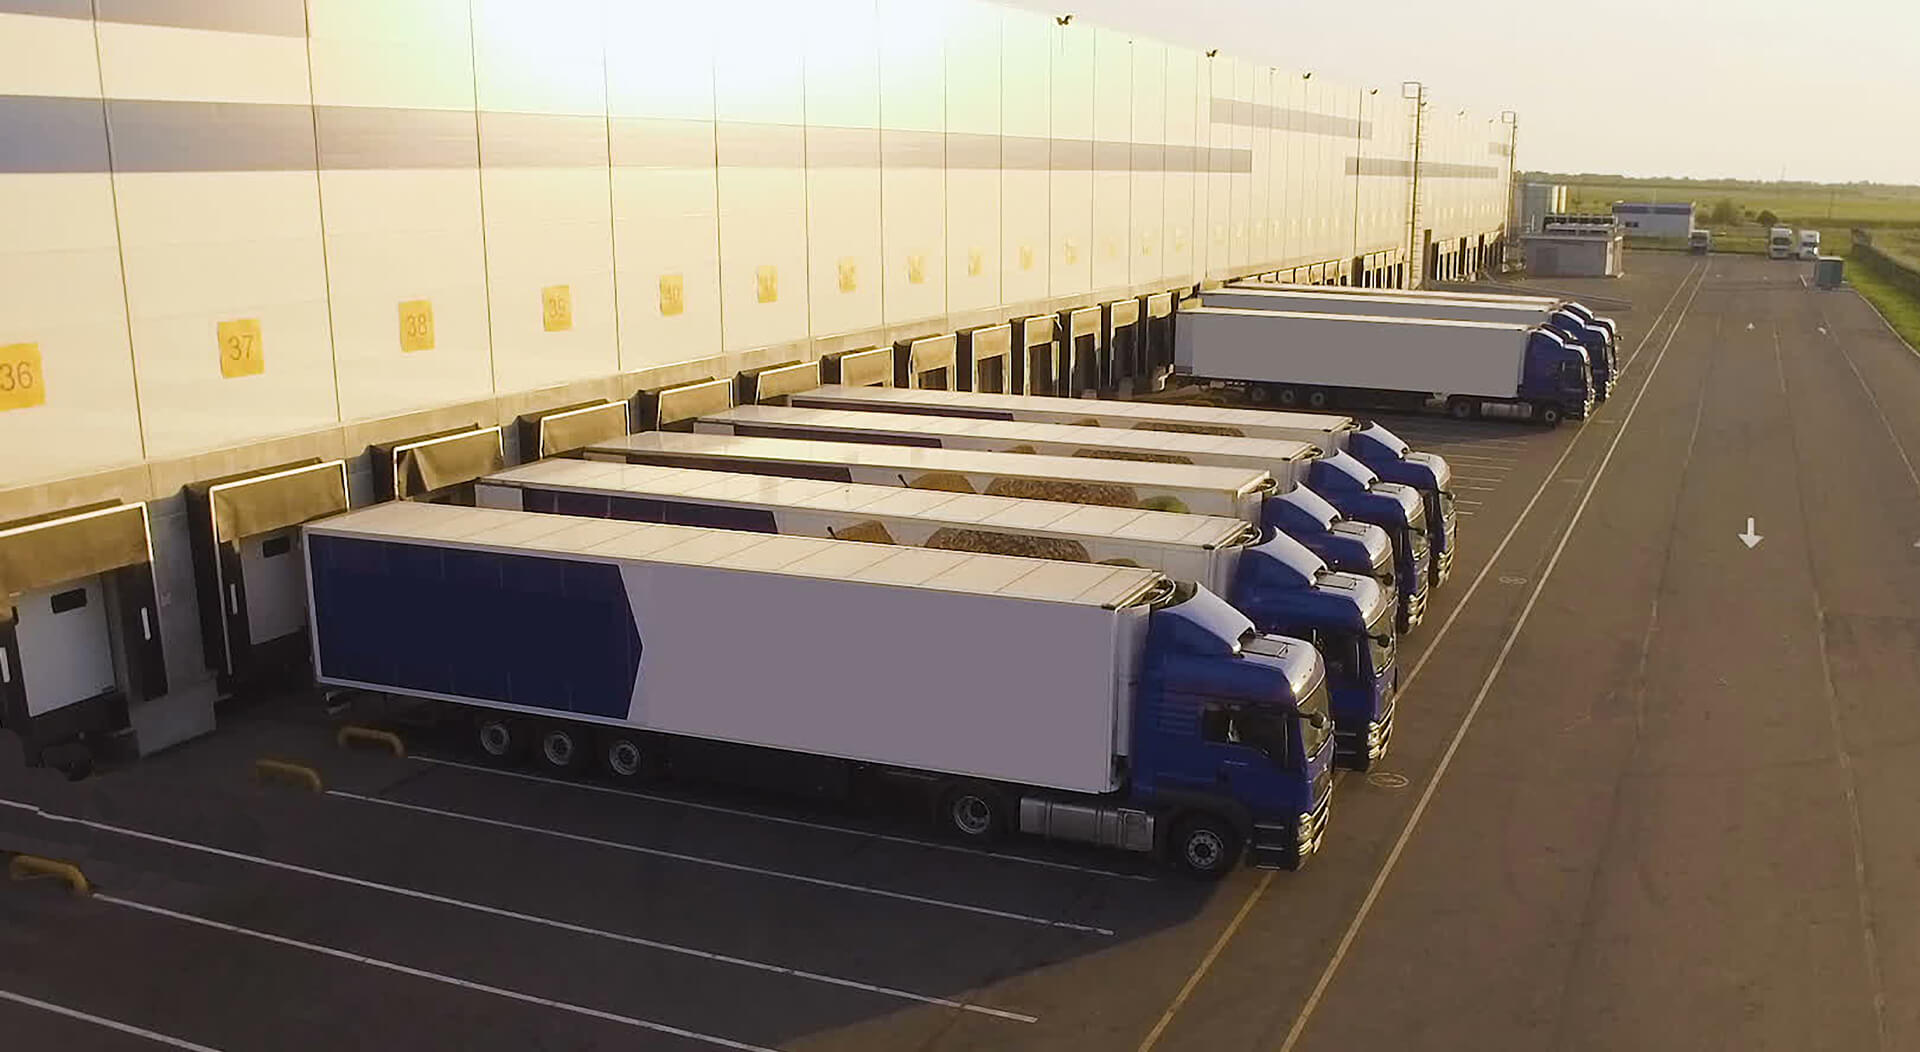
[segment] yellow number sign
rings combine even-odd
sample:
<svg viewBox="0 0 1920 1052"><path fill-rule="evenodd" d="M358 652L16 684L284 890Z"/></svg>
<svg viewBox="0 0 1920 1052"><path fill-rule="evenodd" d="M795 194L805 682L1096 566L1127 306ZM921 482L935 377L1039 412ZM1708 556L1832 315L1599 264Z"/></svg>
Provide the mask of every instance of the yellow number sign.
<svg viewBox="0 0 1920 1052"><path fill-rule="evenodd" d="M677 316L684 312L684 283L682 274L678 273L661 274L658 282L659 292L659 311L662 316Z"/></svg>
<svg viewBox="0 0 1920 1052"><path fill-rule="evenodd" d="M1070 237L1064 240L1064 262L1068 265L1076 265L1079 257L1079 246L1076 239Z"/></svg>
<svg viewBox="0 0 1920 1052"><path fill-rule="evenodd" d="M970 248L968 254L966 273L969 277L979 277L983 270L983 252L978 248Z"/></svg>
<svg viewBox="0 0 1920 1052"><path fill-rule="evenodd" d="M778 272L775 266L767 265L758 267L756 271L756 296L759 303L765 304L777 301L778 295Z"/></svg>
<svg viewBox="0 0 1920 1052"><path fill-rule="evenodd" d="M45 403L45 386L40 348L37 343L17 343L0 347L0 411L35 407Z"/></svg>
<svg viewBox="0 0 1920 1052"><path fill-rule="evenodd" d="M430 299L402 301L399 305L400 345L401 350L408 353L433 349L435 345L435 335L433 309Z"/></svg>
<svg viewBox="0 0 1920 1052"><path fill-rule="evenodd" d="M541 291L543 326L545 332L558 332L569 331L572 327L572 306L570 286L566 285L545 286Z"/></svg>
<svg viewBox="0 0 1920 1052"><path fill-rule="evenodd" d="M858 263L856 257L847 256L837 259L837 287L842 294L856 292L858 285Z"/></svg>
<svg viewBox="0 0 1920 1052"><path fill-rule="evenodd" d="M1033 246L1027 245L1020 245L1018 254L1020 270L1029 271L1033 268L1034 258Z"/></svg>
<svg viewBox="0 0 1920 1052"><path fill-rule="evenodd" d="M921 284L925 282L925 258L923 254L911 254L907 260L907 274L910 284Z"/></svg>
<svg viewBox="0 0 1920 1052"><path fill-rule="evenodd" d="M261 324L258 319L249 318L218 322L217 339L219 349L219 364L223 378L235 378L258 375L264 372L264 357Z"/></svg>

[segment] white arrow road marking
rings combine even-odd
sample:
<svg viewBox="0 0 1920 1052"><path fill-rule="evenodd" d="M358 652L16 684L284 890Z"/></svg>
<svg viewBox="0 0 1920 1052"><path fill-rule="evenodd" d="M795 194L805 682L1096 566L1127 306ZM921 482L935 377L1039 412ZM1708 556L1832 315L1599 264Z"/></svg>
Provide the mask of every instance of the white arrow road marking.
<svg viewBox="0 0 1920 1052"><path fill-rule="evenodd" d="M1827 328L1824 326L1817 327L1819 333L1825 336L1828 332Z"/></svg>
<svg viewBox="0 0 1920 1052"><path fill-rule="evenodd" d="M1746 529L1744 533L1737 535L1750 550L1754 547L1764 538L1755 532L1755 523L1754 518L1750 516L1747 520Z"/></svg>
<svg viewBox="0 0 1920 1052"><path fill-rule="evenodd" d="M1746 330L1750 331L1754 330L1755 326L1751 321L1746 326Z"/></svg>

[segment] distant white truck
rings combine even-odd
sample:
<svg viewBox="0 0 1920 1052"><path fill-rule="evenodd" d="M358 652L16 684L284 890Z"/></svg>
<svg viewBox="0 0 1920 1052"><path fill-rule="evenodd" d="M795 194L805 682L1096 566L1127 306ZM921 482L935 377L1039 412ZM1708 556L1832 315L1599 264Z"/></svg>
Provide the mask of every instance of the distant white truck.
<svg viewBox="0 0 1920 1052"><path fill-rule="evenodd" d="M1820 257L1821 233L1817 230L1800 230L1798 234L1798 259L1805 261L1815 261Z"/></svg>
<svg viewBox="0 0 1920 1052"><path fill-rule="evenodd" d="M1773 259L1784 260L1793 258L1795 248L1794 232L1791 228L1775 226L1770 229L1768 244L1768 258Z"/></svg>

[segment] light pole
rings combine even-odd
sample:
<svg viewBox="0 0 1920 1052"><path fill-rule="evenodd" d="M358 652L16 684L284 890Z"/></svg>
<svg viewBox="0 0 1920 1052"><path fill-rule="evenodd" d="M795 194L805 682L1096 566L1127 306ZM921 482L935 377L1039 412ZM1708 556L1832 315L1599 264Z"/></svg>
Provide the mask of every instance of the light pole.
<svg viewBox="0 0 1920 1052"><path fill-rule="evenodd" d="M1518 240L1515 225L1515 180L1517 168L1516 158L1517 148L1517 112L1512 110L1502 110L1498 119L1509 128L1508 156L1509 162L1509 175L1507 184L1505 235L1502 240L1500 264L1504 270L1507 261L1509 247Z"/></svg>
<svg viewBox="0 0 1920 1052"><path fill-rule="evenodd" d="M1408 206L1407 269L1406 287L1417 287L1421 274L1419 268L1424 268L1424 259L1415 255L1419 210L1419 191L1422 138L1422 121L1426 102L1424 84L1418 81L1405 81L1402 85L1402 98L1414 101L1414 119L1412 148L1410 198Z"/></svg>

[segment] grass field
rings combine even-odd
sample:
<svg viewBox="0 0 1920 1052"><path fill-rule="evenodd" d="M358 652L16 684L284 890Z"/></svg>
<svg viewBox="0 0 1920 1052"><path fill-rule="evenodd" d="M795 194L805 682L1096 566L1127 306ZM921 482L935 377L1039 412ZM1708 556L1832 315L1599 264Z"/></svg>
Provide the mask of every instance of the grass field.
<svg viewBox="0 0 1920 1052"><path fill-rule="evenodd" d="M1909 346L1920 350L1920 299L1890 285L1865 266L1849 266L1846 272L1847 282L1878 309Z"/></svg>

